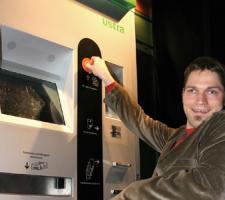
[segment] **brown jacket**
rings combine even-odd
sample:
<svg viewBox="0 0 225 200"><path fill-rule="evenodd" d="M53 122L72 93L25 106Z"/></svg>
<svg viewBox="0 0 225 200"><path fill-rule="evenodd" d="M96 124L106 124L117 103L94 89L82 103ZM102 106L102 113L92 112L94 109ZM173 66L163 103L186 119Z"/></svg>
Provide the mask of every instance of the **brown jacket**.
<svg viewBox="0 0 225 200"><path fill-rule="evenodd" d="M157 151L161 153L152 177L148 179L134 182L126 188L112 200L225 200L225 111L221 111L215 114L208 120L202 123L197 130L175 149L170 149L174 143L184 132L184 126L177 129L171 128L166 125L147 116L138 104L128 94L119 84L116 88L106 95L105 103L115 112L129 129Z"/></svg>

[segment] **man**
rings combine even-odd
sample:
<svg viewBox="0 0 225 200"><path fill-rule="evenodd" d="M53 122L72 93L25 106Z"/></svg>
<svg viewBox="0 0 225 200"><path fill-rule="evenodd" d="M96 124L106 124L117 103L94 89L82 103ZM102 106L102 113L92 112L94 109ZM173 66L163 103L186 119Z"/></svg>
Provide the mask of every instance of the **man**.
<svg viewBox="0 0 225 200"><path fill-rule="evenodd" d="M225 86L225 71L222 65L217 61L208 57L201 57L194 60L187 68L184 74L184 85L182 93L183 106L187 119L187 124L176 129L168 127L168 126L147 116L135 100L131 98L123 87L116 83L108 71L104 61L97 57L93 57L91 62L87 66L95 75L102 79L106 86L108 91L105 101L133 133L137 134L142 139L160 153L158 161L152 177L148 179L135 182L130 185L114 198L114 200L225 200L225 111L222 110L224 104Z"/></svg>

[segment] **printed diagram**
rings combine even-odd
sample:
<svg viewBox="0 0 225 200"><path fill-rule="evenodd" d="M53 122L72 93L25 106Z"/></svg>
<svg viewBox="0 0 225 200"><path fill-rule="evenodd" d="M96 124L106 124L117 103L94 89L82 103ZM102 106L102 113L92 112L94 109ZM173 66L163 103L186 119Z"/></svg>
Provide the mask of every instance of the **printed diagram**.
<svg viewBox="0 0 225 200"><path fill-rule="evenodd" d="M99 87L99 83L98 79L94 76L92 78L92 85L96 87L97 89Z"/></svg>
<svg viewBox="0 0 225 200"><path fill-rule="evenodd" d="M93 119L87 119L87 129L90 130L92 129L93 125Z"/></svg>
<svg viewBox="0 0 225 200"><path fill-rule="evenodd" d="M35 162L31 164L31 170L41 170L49 168L48 167L48 163L47 162L37 161L39 162Z"/></svg>
<svg viewBox="0 0 225 200"><path fill-rule="evenodd" d="M27 162L26 163L24 166L26 170L27 168L27 171L30 167L31 170L41 170L49 168L48 167L48 162L40 161L36 161L38 162L34 162L30 164L31 163Z"/></svg>
<svg viewBox="0 0 225 200"><path fill-rule="evenodd" d="M92 158L90 159L89 160L86 167L86 180L91 180L92 179L95 168L95 166L99 164L101 162L98 160L96 160Z"/></svg>
<svg viewBox="0 0 225 200"><path fill-rule="evenodd" d="M87 74L86 76L86 80L88 84L93 86L97 88L99 87L99 80L97 79L98 78L92 75Z"/></svg>
<svg viewBox="0 0 225 200"><path fill-rule="evenodd" d="M87 121L87 130L89 130L96 129L94 130L99 131L99 126L97 125L96 127L94 124L94 120L92 118L88 118Z"/></svg>

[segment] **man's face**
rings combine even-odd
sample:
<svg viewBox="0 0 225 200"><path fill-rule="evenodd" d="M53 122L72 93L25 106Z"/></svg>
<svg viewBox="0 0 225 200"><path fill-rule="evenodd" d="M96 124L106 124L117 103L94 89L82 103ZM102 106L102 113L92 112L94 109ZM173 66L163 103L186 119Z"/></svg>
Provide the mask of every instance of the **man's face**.
<svg viewBox="0 0 225 200"><path fill-rule="evenodd" d="M186 128L195 128L199 126L204 120L209 119L212 115L214 113L221 110L223 108L224 96L224 89L218 76L216 72L212 72L208 70L199 71L201 70L196 70L191 72L187 80L185 87L184 87L182 96L183 100L183 106L187 119L187 123Z"/></svg>

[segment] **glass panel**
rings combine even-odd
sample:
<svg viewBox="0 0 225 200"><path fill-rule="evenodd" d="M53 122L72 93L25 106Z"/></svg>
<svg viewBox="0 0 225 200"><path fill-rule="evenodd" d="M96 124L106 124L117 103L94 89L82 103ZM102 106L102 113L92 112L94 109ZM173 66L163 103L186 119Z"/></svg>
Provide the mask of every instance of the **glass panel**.
<svg viewBox="0 0 225 200"><path fill-rule="evenodd" d="M136 0L110 0L116 4L120 5L129 10L135 7L136 3Z"/></svg>
<svg viewBox="0 0 225 200"><path fill-rule="evenodd" d="M0 68L0 103L1 113L14 116L25 118L33 119L45 122L53 123L58 124L65 124L62 111L58 93L56 84L50 82L27 76L13 72L8 71Z"/></svg>

